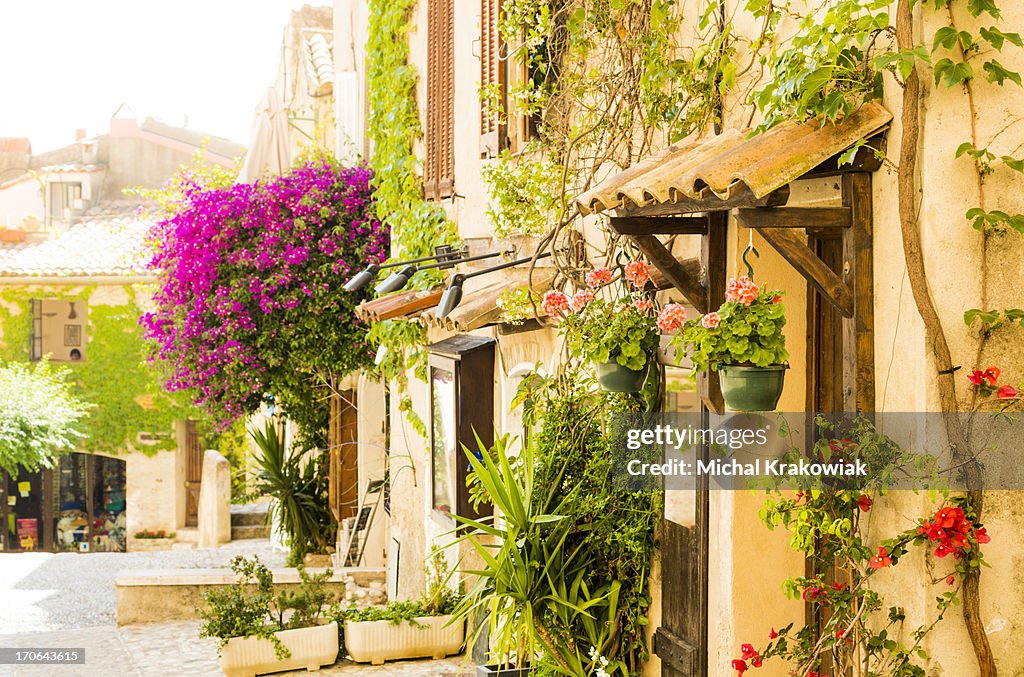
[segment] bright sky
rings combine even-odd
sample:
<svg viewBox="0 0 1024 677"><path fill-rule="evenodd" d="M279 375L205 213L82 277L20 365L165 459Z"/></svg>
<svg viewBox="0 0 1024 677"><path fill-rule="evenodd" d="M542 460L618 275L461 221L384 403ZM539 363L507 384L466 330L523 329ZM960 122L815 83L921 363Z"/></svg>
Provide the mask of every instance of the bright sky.
<svg viewBox="0 0 1024 677"><path fill-rule="evenodd" d="M122 102L129 105L140 121L149 116L183 127L187 115L189 129L227 138L247 145L253 113L266 88L273 83L289 11L305 4L328 5L330 0L68 0L0 0L0 136L29 136L36 154L74 142L75 128L85 128L90 136L107 132L110 117Z"/></svg>

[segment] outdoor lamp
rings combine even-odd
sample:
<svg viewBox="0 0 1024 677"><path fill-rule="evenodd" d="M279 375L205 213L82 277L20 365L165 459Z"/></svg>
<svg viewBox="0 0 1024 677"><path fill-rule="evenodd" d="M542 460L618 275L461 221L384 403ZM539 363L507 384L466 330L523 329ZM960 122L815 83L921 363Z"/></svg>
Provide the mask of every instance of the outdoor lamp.
<svg viewBox="0 0 1024 677"><path fill-rule="evenodd" d="M358 291L366 287L376 276L381 267L376 264L372 264L358 273L345 284L343 288L347 292L353 292Z"/></svg>
<svg viewBox="0 0 1024 677"><path fill-rule="evenodd" d="M436 310L436 316L439 318L445 318L461 301L463 294L463 283L466 276L462 274L457 274L452 277L449 285L445 290L439 303Z"/></svg>
<svg viewBox="0 0 1024 677"><path fill-rule="evenodd" d="M461 302L463 294L463 283L467 279L516 266L525 263L551 256L551 252L546 252L533 257L528 257L506 262L489 268L465 274L455 274L451 280L435 310L436 317L442 319L448 316Z"/></svg>
<svg viewBox="0 0 1024 677"><path fill-rule="evenodd" d="M399 271L393 273L375 288L378 295L400 290L407 284L412 275L416 273L418 269L415 265L407 265Z"/></svg>

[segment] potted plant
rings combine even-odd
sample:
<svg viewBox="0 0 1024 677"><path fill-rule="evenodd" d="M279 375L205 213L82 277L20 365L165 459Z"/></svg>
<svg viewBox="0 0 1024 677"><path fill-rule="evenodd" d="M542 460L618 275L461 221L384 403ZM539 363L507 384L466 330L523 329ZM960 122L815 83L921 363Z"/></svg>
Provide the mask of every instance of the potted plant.
<svg viewBox="0 0 1024 677"><path fill-rule="evenodd" d="M683 330L676 338L691 354L696 370L712 369L718 371L725 404L734 411L770 411L775 409L782 392L788 356L783 331L786 321L781 290L761 290L747 275L729 280L725 301L718 310L685 323Z"/></svg>
<svg viewBox="0 0 1024 677"><path fill-rule="evenodd" d="M549 315L563 317L563 326L569 347L573 354L593 364L602 389L613 392L637 392L641 389L660 343L653 302L641 291L650 277L646 265L641 261L633 261L625 266L625 278L634 286L634 291L625 296L606 299L594 295L612 282L612 274L608 268L596 268L586 275L587 288L575 292L571 297L558 290L547 291L542 302L542 309Z"/></svg>
<svg viewBox="0 0 1024 677"><path fill-rule="evenodd" d="M274 595L272 572L255 557L250 560L240 556L232 559L231 568L238 578L234 584L204 593L206 607L198 612L204 622L200 629L200 637L218 637L222 671L229 677L251 677L255 675L301 668L315 670L335 662L339 648L338 623L324 620L323 608L328 596L322 584L333 574L330 570L311 576L300 566L301 585L294 591L283 591Z"/></svg>
<svg viewBox="0 0 1024 677"><path fill-rule="evenodd" d="M420 600L394 601L382 607L335 609L335 619L344 624L344 644L349 657L354 661L379 665L388 660L428 657L438 659L460 652L464 643L464 622L451 615L462 598L460 592L447 585L451 575L441 553L435 553L427 573L429 592Z"/></svg>

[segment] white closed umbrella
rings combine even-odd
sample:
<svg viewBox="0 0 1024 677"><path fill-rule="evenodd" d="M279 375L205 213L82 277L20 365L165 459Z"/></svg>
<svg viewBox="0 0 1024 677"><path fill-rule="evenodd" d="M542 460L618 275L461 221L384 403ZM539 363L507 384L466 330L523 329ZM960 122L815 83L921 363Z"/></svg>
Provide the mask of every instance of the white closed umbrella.
<svg viewBox="0 0 1024 677"><path fill-rule="evenodd" d="M290 154L287 111L275 89L268 88L266 94L257 107L252 126L249 148L237 181L244 183L253 183L262 176L271 175L281 175L290 168L291 159Z"/></svg>

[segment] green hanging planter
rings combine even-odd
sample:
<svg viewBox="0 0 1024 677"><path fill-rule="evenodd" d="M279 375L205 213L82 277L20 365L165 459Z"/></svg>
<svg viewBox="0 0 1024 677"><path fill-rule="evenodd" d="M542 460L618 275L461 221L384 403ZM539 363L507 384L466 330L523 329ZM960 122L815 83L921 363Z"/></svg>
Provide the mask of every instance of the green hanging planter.
<svg viewBox="0 0 1024 677"><path fill-rule="evenodd" d="M600 385L603 390L611 392L637 392L642 389L651 361L650 358L640 370L634 370L612 361L604 363L594 363Z"/></svg>
<svg viewBox="0 0 1024 677"><path fill-rule="evenodd" d="M731 410L744 412L759 411L775 411L783 389L785 372L789 364L764 367L731 365L722 365L718 367L721 388L726 406Z"/></svg>

